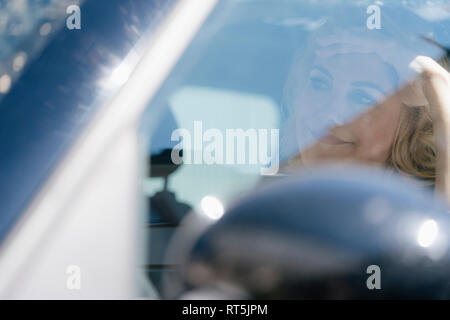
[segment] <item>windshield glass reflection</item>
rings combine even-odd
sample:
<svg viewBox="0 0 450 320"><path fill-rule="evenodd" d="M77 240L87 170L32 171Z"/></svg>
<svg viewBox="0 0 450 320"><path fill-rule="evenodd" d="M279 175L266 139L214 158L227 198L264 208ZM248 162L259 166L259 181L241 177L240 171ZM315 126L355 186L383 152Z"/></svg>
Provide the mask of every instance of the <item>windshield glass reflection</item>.
<svg viewBox="0 0 450 320"><path fill-rule="evenodd" d="M383 166L433 183L436 175L436 150L434 142L432 112L429 102L422 88L418 56L432 57L445 69L448 65L443 47L432 41L428 41L427 35L434 35L431 24L413 17L404 12L404 19L398 20L393 11L383 7L383 28L371 30L364 25L352 23L351 19L344 19L342 14L330 19L311 33L308 40L297 50L284 90L284 121L282 125L283 132L280 149L287 160L283 168L284 172L324 162L351 162ZM416 22L408 25L409 31L405 27L405 21L412 19ZM347 9L344 16L352 15L352 9Z"/></svg>

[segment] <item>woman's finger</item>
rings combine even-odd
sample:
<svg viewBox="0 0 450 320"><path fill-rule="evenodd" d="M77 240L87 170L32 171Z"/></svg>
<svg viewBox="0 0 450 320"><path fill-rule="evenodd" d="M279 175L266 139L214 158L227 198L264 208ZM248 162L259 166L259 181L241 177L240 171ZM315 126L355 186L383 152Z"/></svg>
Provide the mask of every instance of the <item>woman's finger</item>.
<svg viewBox="0 0 450 320"><path fill-rule="evenodd" d="M431 58L423 56L417 56L411 64L412 67L421 72L421 76L423 92L429 103L432 112L435 116L433 120L438 122L447 121L448 126L450 127L450 74L444 68Z"/></svg>

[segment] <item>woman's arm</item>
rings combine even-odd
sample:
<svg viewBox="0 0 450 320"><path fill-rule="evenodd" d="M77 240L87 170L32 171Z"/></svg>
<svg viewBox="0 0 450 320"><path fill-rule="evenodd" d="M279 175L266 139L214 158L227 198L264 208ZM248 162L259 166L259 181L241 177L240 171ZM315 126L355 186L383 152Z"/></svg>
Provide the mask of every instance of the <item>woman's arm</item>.
<svg viewBox="0 0 450 320"><path fill-rule="evenodd" d="M431 58L423 56L417 56L411 64L411 67L421 73L420 82L423 94L428 102L432 116L436 150L437 155L436 170L436 190L444 196L448 203L450 203L450 75L448 71Z"/></svg>

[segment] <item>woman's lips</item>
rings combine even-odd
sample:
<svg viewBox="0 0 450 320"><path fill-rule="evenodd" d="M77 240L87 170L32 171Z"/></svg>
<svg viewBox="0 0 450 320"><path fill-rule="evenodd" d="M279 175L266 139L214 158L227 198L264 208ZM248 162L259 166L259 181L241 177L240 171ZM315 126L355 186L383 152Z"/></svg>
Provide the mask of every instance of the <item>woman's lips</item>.
<svg viewBox="0 0 450 320"><path fill-rule="evenodd" d="M319 141L326 144L333 145L351 144L353 142L343 140L331 134L328 134L328 135L320 139Z"/></svg>
<svg viewBox="0 0 450 320"><path fill-rule="evenodd" d="M353 143L355 142L351 141L344 140L340 138L339 138L328 130L327 134L325 136L319 131L310 129L312 128L308 128L309 132L316 142L321 142L325 144L332 145L355 144Z"/></svg>

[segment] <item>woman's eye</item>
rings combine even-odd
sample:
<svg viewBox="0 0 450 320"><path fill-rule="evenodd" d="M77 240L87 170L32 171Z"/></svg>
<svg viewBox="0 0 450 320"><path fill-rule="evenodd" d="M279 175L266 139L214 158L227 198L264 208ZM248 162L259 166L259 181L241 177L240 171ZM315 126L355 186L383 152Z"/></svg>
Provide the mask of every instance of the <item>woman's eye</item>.
<svg viewBox="0 0 450 320"><path fill-rule="evenodd" d="M356 90L352 90L349 95L350 100L355 103L370 106L377 104L377 100L369 94L362 90L358 89Z"/></svg>
<svg viewBox="0 0 450 320"><path fill-rule="evenodd" d="M329 81L329 80L323 78L317 77L311 77L310 79L311 87L315 90L329 90L331 89L331 85Z"/></svg>

